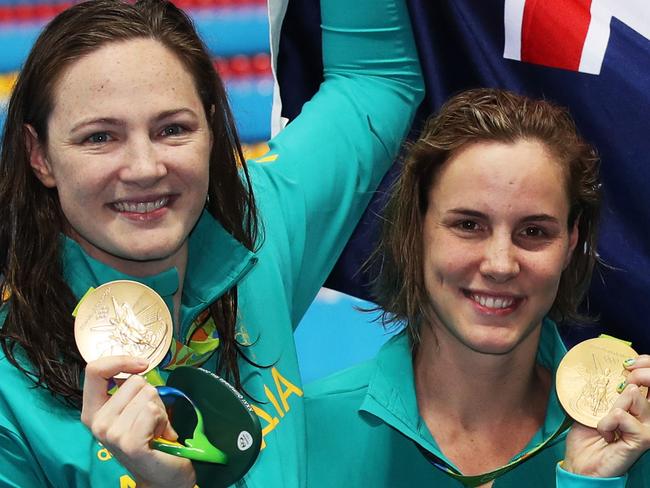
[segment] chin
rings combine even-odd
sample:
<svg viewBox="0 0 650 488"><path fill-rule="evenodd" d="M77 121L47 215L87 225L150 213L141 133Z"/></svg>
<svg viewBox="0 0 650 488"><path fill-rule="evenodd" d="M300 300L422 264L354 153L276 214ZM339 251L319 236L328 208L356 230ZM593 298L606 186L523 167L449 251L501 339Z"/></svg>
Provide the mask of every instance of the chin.
<svg viewBox="0 0 650 488"><path fill-rule="evenodd" d="M465 344L471 349L480 353L494 355L505 355L511 353L525 342L531 335L535 328L525 331L520 331L510 334L499 334L495 332L478 337L466 337Z"/></svg>
<svg viewBox="0 0 650 488"><path fill-rule="evenodd" d="M154 274L170 268L176 265L176 257L183 244L182 241L180 244L176 244L135 247L131 245L118 248L113 252L107 252L114 257L108 259L108 264L112 264L109 262L115 260L115 266L118 270L125 267L133 271L126 274Z"/></svg>
<svg viewBox="0 0 650 488"><path fill-rule="evenodd" d="M491 355L506 355L512 352L516 348L517 344L496 344L492 343L490 344L469 344L468 346L474 351L482 354Z"/></svg>
<svg viewBox="0 0 650 488"><path fill-rule="evenodd" d="M493 355L502 355L510 353L514 349L521 343L521 337L514 337L507 334L498 334L493 331L489 331L492 333L482 334L474 334L457 337L465 346L475 352Z"/></svg>
<svg viewBox="0 0 650 488"><path fill-rule="evenodd" d="M165 261L173 257L178 250L178 248L165 249L157 248L152 249L130 250L129 254L125 254L122 258L127 260L141 263Z"/></svg>

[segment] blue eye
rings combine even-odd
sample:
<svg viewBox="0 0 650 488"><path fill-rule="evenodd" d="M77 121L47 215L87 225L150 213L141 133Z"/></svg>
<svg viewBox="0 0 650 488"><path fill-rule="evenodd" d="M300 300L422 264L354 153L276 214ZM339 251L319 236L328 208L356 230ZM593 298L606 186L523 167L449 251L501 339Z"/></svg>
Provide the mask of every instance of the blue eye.
<svg viewBox="0 0 650 488"><path fill-rule="evenodd" d="M177 124L173 124L168 126L163 129L162 134L164 136L174 136L183 134L186 130L181 126Z"/></svg>
<svg viewBox="0 0 650 488"><path fill-rule="evenodd" d="M99 132L91 135L85 140L88 142L94 144L100 144L105 143L111 140L111 136L106 132Z"/></svg>

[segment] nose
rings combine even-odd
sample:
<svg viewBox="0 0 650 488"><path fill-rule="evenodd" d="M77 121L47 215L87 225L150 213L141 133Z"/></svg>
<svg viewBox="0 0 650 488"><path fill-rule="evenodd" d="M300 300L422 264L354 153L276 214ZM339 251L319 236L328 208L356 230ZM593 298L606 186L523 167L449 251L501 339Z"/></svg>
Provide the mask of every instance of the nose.
<svg viewBox="0 0 650 488"><path fill-rule="evenodd" d="M153 186L167 174L167 168L157 151L154 142L148 137L131 137L127 145L120 177L123 182L140 186L144 188Z"/></svg>
<svg viewBox="0 0 650 488"><path fill-rule="evenodd" d="M520 269L516 247L512 241L509 232L502 235L495 234L487 240L484 255L480 267L480 273L497 283L506 282L515 277L519 273Z"/></svg>

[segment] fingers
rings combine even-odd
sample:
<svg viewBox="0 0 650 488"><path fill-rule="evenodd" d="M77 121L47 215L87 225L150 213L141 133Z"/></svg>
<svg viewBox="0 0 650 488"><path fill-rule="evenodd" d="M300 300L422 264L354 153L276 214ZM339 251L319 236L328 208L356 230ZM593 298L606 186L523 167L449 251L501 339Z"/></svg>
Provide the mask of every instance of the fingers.
<svg viewBox="0 0 650 488"><path fill-rule="evenodd" d="M606 442L611 443L617 440L620 436L626 441L631 441L638 446L646 446L650 445L650 427L648 424L650 420L650 405L644 395L636 385L630 384L619 397L615 402L611 410L598 424L597 429Z"/></svg>
<svg viewBox="0 0 650 488"><path fill-rule="evenodd" d="M642 386L650 387L650 355L641 355L636 358L631 358L624 363L625 368L630 372L626 379L627 383Z"/></svg>
<svg viewBox="0 0 650 488"><path fill-rule="evenodd" d="M629 384L617 400L626 405L625 411L626 410L641 422L646 423L650 423L650 405L640 388L634 384ZM616 401L614 405L615 407L617 402Z"/></svg>
<svg viewBox="0 0 650 488"><path fill-rule="evenodd" d="M137 411L145 407L148 402L155 402L158 397L155 389L145 381L142 377L133 375L124 382L113 396L109 399L96 411L92 422L90 426L93 433L98 439L105 439L108 437L115 437L115 431L129 430L133 422L133 418ZM161 401L159 409L163 408ZM109 436L109 431L113 433Z"/></svg>
<svg viewBox="0 0 650 488"><path fill-rule="evenodd" d="M145 444L154 437L163 437L169 440L175 440L178 436L170 425L165 407L156 389L139 376L132 376L125 382L113 396L98 412L92 428L94 434L99 438L106 436L109 442L117 442L117 438L126 435L134 434L135 438L143 439ZM142 422L143 415L150 421Z"/></svg>
<svg viewBox="0 0 650 488"><path fill-rule="evenodd" d="M175 433L171 427L165 410L160 402L149 401L141 408L134 405L129 408L133 410L130 420L132 420L128 433L132 439L145 439L147 446L151 440L158 437L162 437L169 440L176 440L177 435L170 438L168 433L171 432ZM129 415L130 412L125 411L125 415ZM129 421L125 420L125 424Z"/></svg>
<svg viewBox="0 0 650 488"><path fill-rule="evenodd" d="M178 439L178 435L167 418L166 421L165 427L161 435L155 437L162 437L168 440L173 441L177 441Z"/></svg>
<svg viewBox="0 0 650 488"><path fill-rule="evenodd" d="M630 392L634 393L639 389L634 385L628 385L624 391L615 401L609 413L598 422L597 429L606 442L611 443L617 439L617 433L622 423L626 421L629 416L628 411L633 402L633 396Z"/></svg>
<svg viewBox="0 0 650 488"><path fill-rule="evenodd" d="M176 440L178 436L170 424L165 407L156 389L139 377L133 377L133 384L126 385L131 381L131 377L120 389L121 390L127 385L132 392L128 390L125 393L125 402L117 420L122 430L131 435L136 439L145 439L147 444L152 438L161 437L170 440ZM121 403L115 407L115 412L119 411L124 399L116 398Z"/></svg>
<svg viewBox="0 0 650 488"><path fill-rule="evenodd" d="M650 368L650 355L642 354L635 358L630 358L626 361L625 365L626 369L631 370L642 368Z"/></svg>
<svg viewBox="0 0 650 488"><path fill-rule="evenodd" d="M140 395L128 404L107 434L107 442L112 445L117 446L121 451L131 457L136 457L147 455L150 451L149 444L152 439L163 434L168 423L167 415L161 404L150 397L147 391L143 391Z"/></svg>
<svg viewBox="0 0 650 488"><path fill-rule="evenodd" d="M89 363L86 367L85 372L83 392L83 401L82 414L81 418L85 425L89 425L97 411L108 401L109 397L107 390L109 380L121 372L135 374L142 372L148 367L148 361L128 356L112 356L98 359Z"/></svg>

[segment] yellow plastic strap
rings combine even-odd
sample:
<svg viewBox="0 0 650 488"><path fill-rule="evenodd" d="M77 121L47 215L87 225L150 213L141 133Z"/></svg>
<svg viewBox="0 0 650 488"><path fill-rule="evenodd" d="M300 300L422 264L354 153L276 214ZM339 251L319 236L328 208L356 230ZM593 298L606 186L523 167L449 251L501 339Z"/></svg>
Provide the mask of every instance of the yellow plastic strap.
<svg viewBox="0 0 650 488"><path fill-rule="evenodd" d="M600 338L612 339L617 340L624 343L629 346L633 345L631 341L626 341L610 335L604 334L600 334L599 337Z"/></svg>
<svg viewBox="0 0 650 488"><path fill-rule="evenodd" d="M79 301L76 306L72 313L72 317L76 317L78 310L81 304L88 295L96 289L94 287L90 287Z"/></svg>
<svg viewBox="0 0 650 488"><path fill-rule="evenodd" d="M158 386L164 386L166 383L160 374L156 367L145 374L144 377L148 383L155 387Z"/></svg>

